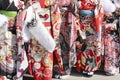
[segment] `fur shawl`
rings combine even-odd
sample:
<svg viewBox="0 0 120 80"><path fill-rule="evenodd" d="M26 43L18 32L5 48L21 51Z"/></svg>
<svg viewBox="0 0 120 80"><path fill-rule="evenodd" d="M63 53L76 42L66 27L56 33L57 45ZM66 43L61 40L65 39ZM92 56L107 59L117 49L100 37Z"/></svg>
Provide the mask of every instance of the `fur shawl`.
<svg viewBox="0 0 120 80"><path fill-rule="evenodd" d="M120 8L120 2L117 1L119 0L101 0L102 5L105 12L113 12L118 8Z"/></svg>
<svg viewBox="0 0 120 80"><path fill-rule="evenodd" d="M28 40L31 38L32 35L46 50L47 50L51 52L55 49L55 41L54 40L47 29L45 27L38 15L37 12L38 11L34 11L36 12L34 15L33 7L35 6L30 6L29 8L28 6L26 19L24 23L24 29L23 34L24 32L24 39L25 37L27 41ZM26 26L29 21L30 23L32 19L35 18L35 14L36 16L37 23L36 26L30 27L29 28ZM40 9L40 6L39 7Z"/></svg>

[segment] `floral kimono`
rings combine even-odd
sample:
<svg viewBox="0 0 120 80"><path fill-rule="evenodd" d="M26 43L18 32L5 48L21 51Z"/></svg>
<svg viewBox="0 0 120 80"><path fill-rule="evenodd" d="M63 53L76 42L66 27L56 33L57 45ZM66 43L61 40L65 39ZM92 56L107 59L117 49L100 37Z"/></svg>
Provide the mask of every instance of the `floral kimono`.
<svg viewBox="0 0 120 80"><path fill-rule="evenodd" d="M61 54L61 58L63 62L63 67L64 71L63 72L59 72L63 75L67 75L65 74L69 75L71 71L71 67L73 67L75 59L76 54L75 53L75 45L74 43L76 39L77 27L76 22L77 18L76 20L76 15L74 15L75 10L75 6L74 2L72 5L72 2L69 0L62 0L63 4L62 2L61 4L61 0L59 0L60 3L59 3L61 7L60 10L61 8L62 22L60 29L60 38L59 36L60 40Z"/></svg>
<svg viewBox="0 0 120 80"><path fill-rule="evenodd" d="M115 41L115 38L117 38L115 34L113 33L109 33L113 30L107 30L107 28L105 28L104 39L104 53L105 51L104 56L105 60L103 61L105 61L104 70L105 71L107 75L115 75L119 73L118 58L119 60L119 51L120 53L119 46L120 44ZM115 25L111 25L110 27L114 26ZM105 26L106 27L108 24L105 25Z"/></svg>
<svg viewBox="0 0 120 80"><path fill-rule="evenodd" d="M77 59L77 70L81 70L82 69L84 73L89 75L89 72L93 72L99 69L99 68L101 64L101 23L103 14L102 9L102 7L101 6L96 4L97 3L92 0L81 0L79 8L80 22L80 33L79 33L81 37L81 40L77 40L79 41L76 46L77 46L77 52L78 50Z"/></svg>
<svg viewBox="0 0 120 80"><path fill-rule="evenodd" d="M11 79L13 80L13 77L16 75L16 67L17 67L16 63L17 57L16 59L17 51L16 38L16 34L14 22L15 22L15 17L17 13L16 11L10 11L0 10L0 79L4 80L8 80Z"/></svg>
<svg viewBox="0 0 120 80"><path fill-rule="evenodd" d="M1 43L0 48L1 46L0 51L0 57L1 55L0 60L0 79L5 80L14 80L15 76L16 78L17 72L17 68L18 66L16 62L20 59L17 55L18 49L16 39L17 41L16 36L15 20L15 18L17 14L17 7L15 5L14 1L10 2L8 1L10 0L1 0L0 3L0 37L1 35L0 40L0 45Z"/></svg>
<svg viewBox="0 0 120 80"><path fill-rule="evenodd" d="M43 23L50 33L55 41L56 45L55 50L53 52L53 77L55 72L55 75L57 73L61 73L59 72L63 71L63 65L61 57L61 53L60 42L59 36L61 24L61 16L60 12L61 14L58 4L56 4L54 0L51 0L50 2L52 2L50 4L46 4L47 1L49 2L49 1L50 0L42 0L38 1L40 2L41 9L39 13L40 17L41 18ZM52 4L55 3L54 5Z"/></svg>
<svg viewBox="0 0 120 80"><path fill-rule="evenodd" d="M104 26L104 32L103 30L104 36L104 41L103 39L104 43L104 65L105 63L104 68L105 73L106 71L106 75L115 75L119 74L119 70L120 62L119 64L120 60L120 45L119 34L120 36L119 31L119 24L117 24L120 22L115 23L117 22L114 21L118 20L119 21L119 14L118 16L114 13L112 17L106 17L105 22L106 20L106 24Z"/></svg>
<svg viewBox="0 0 120 80"><path fill-rule="evenodd" d="M18 70L19 72L26 69L23 67L27 67L27 63L28 63L28 69L31 75L33 75L34 79L37 80L51 80L52 78L53 59L53 55L52 53L55 48L55 42L50 33L50 27L45 27L50 24L48 23L49 24L45 24L44 25L43 20L48 20L49 16L48 14L41 14L43 15L39 14L43 12L40 11L43 11L39 3L40 2L36 2L34 3L26 9L22 11L22 24L21 26L23 27L18 27L18 35L19 45L21 52L20 54L22 55L22 60L20 64L21 68L20 66ZM24 42L28 42L29 43L27 53L28 62L27 62L26 57L26 53L24 53L25 48L24 50L23 44ZM50 10L45 9L45 12L47 12ZM20 17L19 18L20 20Z"/></svg>
<svg viewBox="0 0 120 80"><path fill-rule="evenodd" d="M108 0L102 0L103 10L104 8L105 13L104 20L103 29L102 34L103 32L103 38L102 40L103 44L104 62L104 71L105 71L107 75L115 75L119 73L120 59L120 41L119 37L120 39L119 34L120 36L119 31L120 22L119 24L120 9L120 5L118 1L119 0L112 0L114 1ZM104 4L107 2L109 4Z"/></svg>
<svg viewBox="0 0 120 80"><path fill-rule="evenodd" d="M72 62L72 57L76 57L74 55L75 53L74 48L71 48L74 46L74 42L76 39L76 31L77 31L75 27L76 27L73 21L75 21L75 17L71 12L67 11L65 11L65 13L61 16L63 16L62 19L63 22L62 23L60 31L60 38L61 42L60 40L61 48L61 54L63 62L64 70L65 70L64 74L70 74L71 68L73 64L74 66L74 58ZM72 54L73 52L73 56L71 56Z"/></svg>

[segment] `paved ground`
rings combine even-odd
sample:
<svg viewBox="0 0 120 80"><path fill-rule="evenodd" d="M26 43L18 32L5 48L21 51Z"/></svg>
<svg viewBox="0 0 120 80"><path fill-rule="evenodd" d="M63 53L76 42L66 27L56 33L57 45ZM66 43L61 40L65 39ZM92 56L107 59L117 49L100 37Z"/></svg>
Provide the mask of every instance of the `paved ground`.
<svg viewBox="0 0 120 80"><path fill-rule="evenodd" d="M54 80L120 80L120 74L115 76L107 76L102 72L97 72L91 77L86 77L84 76L80 73L72 73L69 77L62 79L51 79Z"/></svg>
<svg viewBox="0 0 120 80"><path fill-rule="evenodd" d="M51 80L120 80L120 74L115 76L106 76L104 72L103 71L99 71L95 72L95 73L92 77L88 77L84 76L79 72L78 72L75 70L73 70L70 76L67 77L63 79L54 79L54 78ZM32 78L24 77L24 79L22 80L35 80Z"/></svg>

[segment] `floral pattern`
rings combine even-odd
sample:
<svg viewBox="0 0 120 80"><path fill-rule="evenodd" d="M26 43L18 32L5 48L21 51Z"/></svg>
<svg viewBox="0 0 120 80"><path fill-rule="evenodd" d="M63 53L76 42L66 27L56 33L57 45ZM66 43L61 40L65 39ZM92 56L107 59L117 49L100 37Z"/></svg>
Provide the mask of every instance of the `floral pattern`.
<svg viewBox="0 0 120 80"><path fill-rule="evenodd" d="M0 13L0 16L6 16L3 18L8 19L7 22L3 22L3 25L0 26L0 78L2 78L2 80L9 79L13 79L13 76L15 76L16 70L17 64L16 66L16 62L17 58L16 60L17 50L16 35L12 33L12 30L14 27L13 28L14 22L15 17L11 17L13 23L12 26L10 24L9 26L10 16L9 17L5 15L1 15ZM12 28L12 29L8 29L11 28Z"/></svg>
<svg viewBox="0 0 120 80"><path fill-rule="evenodd" d="M74 21L76 17L70 12L69 11L65 11L64 15L63 13L62 16L62 22L60 30L60 39L61 53L62 58L63 62L64 70L65 70L64 74L68 74L71 73L66 71L70 71L70 69L69 65L71 65L72 57L70 58L68 57L72 54L72 50L75 50L73 49L72 48L74 44L74 42L76 38L76 34L77 28L75 27L77 27L75 22L72 21Z"/></svg>
<svg viewBox="0 0 120 80"><path fill-rule="evenodd" d="M115 39L117 39L118 38L115 33L116 32L110 33L111 31L117 29L114 27L114 23L110 25L109 24L108 22L105 26L104 33L104 57L105 61L104 59L105 62L104 69L107 75L117 75L119 72L119 55L120 51L119 48L120 44L118 42L117 43ZM108 25L110 26L107 26Z"/></svg>
<svg viewBox="0 0 120 80"><path fill-rule="evenodd" d="M53 60L53 53L48 51L48 49L47 51L45 47L44 49L44 46L39 43L41 42L38 42L34 36L35 35L30 35L29 45L28 52L28 56L29 66L28 64L30 74L32 74L33 75L35 80L51 80L52 78ZM57 46L59 46L58 38L59 34L59 25L61 20L58 18L60 17L59 12L59 7L57 5L51 6L51 9L50 8L50 6L46 6L43 2L46 2L46 0L45 0L42 2L41 0L40 3L41 8L40 11L38 7L38 11L37 15L38 13L39 17L40 18L42 23L43 23L45 28L46 28L49 33L47 34L52 34L49 36L52 36L54 40L55 41ZM47 37L49 35L43 35ZM50 9L51 11L51 12L50 14ZM39 35L38 33L37 35ZM41 36L43 36L42 34Z"/></svg>
<svg viewBox="0 0 120 80"><path fill-rule="evenodd" d="M37 80L51 80L51 77L53 61L52 62L53 58L52 53L49 52L43 47L33 38L31 38L30 43L28 44L30 44L28 52L29 67L29 71L31 75L32 73L34 75L34 79ZM45 77L42 77L43 76Z"/></svg>
<svg viewBox="0 0 120 80"><path fill-rule="evenodd" d="M99 8L96 8L95 6L96 4L90 0L82 0L81 2L81 6L79 6L80 23L80 29L81 33L85 33L80 35L83 36L83 40L82 42L78 42L77 45L78 45L77 48L78 49L77 52L78 52L77 59L78 61L76 65L77 65L77 70L79 70L80 72L81 69L88 72L94 71L98 70L101 64L101 43L102 45L101 40L101 29L102 31L101 23L102 23L101 21L103 16L102 16L103 14L102 9L99 5ZM89 4L91 5L88 5Z"/></svg>

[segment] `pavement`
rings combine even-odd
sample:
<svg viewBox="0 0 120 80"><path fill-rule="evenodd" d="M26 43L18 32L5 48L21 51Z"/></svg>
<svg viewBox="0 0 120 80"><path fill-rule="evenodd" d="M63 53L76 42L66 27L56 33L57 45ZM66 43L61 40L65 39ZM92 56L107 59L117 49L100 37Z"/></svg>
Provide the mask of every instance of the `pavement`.
<svg viewBox="0 0 120 80"><path fill-rule="evenodd" d="M63 79L51 79L54 80L120 80L120 73L119 75L111 76L106 76L104 72L97 72L99 71L95 72L95 73L92 77L88 77L84 76L80 73L72 73L70 76Z"/></svg>
<svg viewBox="0 0 120 80"><path fill-rule="evenodd" d="M68 76L63 78L64 79L56 79L52 78L52 80L120 80L120 74L113 76L107 76L104 71L100 70L95 72L95 73L92 77L88 77L81 74L83 73L79 72L77 72L74 68L71 72L71 75ZM22 80L35 80L31 77L24 77L24 79Z"/></svg>

